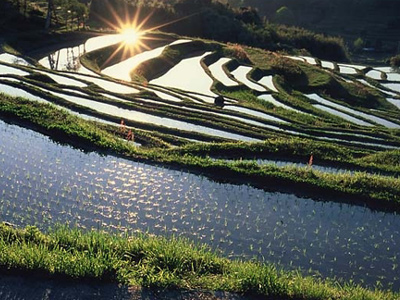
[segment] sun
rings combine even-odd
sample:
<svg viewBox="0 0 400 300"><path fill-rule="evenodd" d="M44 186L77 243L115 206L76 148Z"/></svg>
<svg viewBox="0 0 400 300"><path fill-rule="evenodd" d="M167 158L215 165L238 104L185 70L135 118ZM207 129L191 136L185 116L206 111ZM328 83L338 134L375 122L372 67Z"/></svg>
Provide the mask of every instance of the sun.
<svg viewBox="0 0 400 300"><path fill-rule="evenodd" d="M125 15L119 15L115 9L110 5L108 5L109 10L112 17L107 19L100 17L101 21L117 32L119 36L119 44L113 52L103 64L104 67L108 65L116 56L120 56L121 61L129 58L145 50L150 50L151 48L148 44L150 40L158 40L162 38L152 36L148 34L153 31L164 27L165 26L178 22L183 19L191 17L191 15L159 25L152 27L147 24L152 16L153 12L142 16L139 8L134 13L127 9L125 11Z"/></svg>
<svg viewBox="0 0 400 300"><path fill-rule="evenodd" d="M141 36L142 35L140 31L133 27L125 27L120 30L120 33L122 37L123 43L128 46L133 46L138 43L139 40Z"/></svg>

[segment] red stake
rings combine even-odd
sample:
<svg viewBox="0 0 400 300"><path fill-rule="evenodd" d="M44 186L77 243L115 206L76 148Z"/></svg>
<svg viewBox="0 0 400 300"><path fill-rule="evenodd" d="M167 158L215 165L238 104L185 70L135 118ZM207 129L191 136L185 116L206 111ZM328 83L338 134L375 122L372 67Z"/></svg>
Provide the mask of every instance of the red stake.
<svg viewBox="0 0 400 300"><path fill-rule="evenodd" d="M313 163L313 155L312 153L309 159L308 166L310 166L311 167Z"/></svg>

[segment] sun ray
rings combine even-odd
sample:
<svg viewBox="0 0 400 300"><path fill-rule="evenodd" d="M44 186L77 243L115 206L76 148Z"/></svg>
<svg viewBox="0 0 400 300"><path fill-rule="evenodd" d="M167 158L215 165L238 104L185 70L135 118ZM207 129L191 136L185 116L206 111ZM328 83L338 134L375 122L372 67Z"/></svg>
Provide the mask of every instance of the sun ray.
<svg viewBox="0 0 400 300"><path fill-rule="evenodd" d="M117 32L121 35L121 42L111 54L100 68L106 67L117 55L121 55L121 60L124 60L146 50L151 50L152 48L145 41L156 40L164 40L163 38L159 38L145 35L151 32L191 17L198 14L198 13L193 14L168 22L148 28L148 24L154 12L151 12L145 16L142 16L140 7L131 15L129 9L124 9L125 13L121 16L114 8L113 6L108 5L109 13L110 11L111 18L107 19L99 15L96 15L97 18L113 30Z"/></svg>

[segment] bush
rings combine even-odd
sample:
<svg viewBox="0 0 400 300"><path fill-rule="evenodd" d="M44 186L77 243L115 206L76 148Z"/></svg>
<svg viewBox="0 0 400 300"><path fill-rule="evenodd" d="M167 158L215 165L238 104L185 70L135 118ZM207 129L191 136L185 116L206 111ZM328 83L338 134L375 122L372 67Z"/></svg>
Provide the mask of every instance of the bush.
<svg viewBox="0 0 400 300"><path fill-rule="evenodd" d="M400 54L399 54L395 56L390 59L390 65L394 68L399 68L400 66Z"/></svg>

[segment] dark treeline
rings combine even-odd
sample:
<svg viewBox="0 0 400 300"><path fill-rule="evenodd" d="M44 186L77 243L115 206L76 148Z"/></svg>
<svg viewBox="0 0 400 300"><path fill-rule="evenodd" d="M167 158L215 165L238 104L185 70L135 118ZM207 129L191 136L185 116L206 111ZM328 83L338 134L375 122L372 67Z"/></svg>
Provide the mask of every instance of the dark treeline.
<svg viewBox="0 0 400 300"><path fill-rule="evenodd" d="M340 61L348 61L348 56L341 38L329 37L300 28L284 26L266 22L261 18L256 10L250 7L233 8L229 5L217 1L207 0L176 0L154 1L128 0L93 0L91 6L89 17L91 23L107 27L118 26L117 16L128 21L140 10L140 20L144 20L147 16L151 15L145 27L151 28L163 25L160 30L176 33L182 35L192 36L248 45L274 51L279 50L291 51L295 49L305 49L312 55L325 59Z"/></svg>
<svg viewBox="0 0 400 300"><path fill-rule="evenodd" d="M339 18L345 16L351 16L354 18L359 18L368 20L383 16L388 18L380 20L390 27L399 26L400 17L398 13L400 9L400 0L309 0L244 0L226 0L232 7L244 7L248 6L255 7L259 10L260 15L264 16L271 21L275 20L285 23L290 23L296 25L305 25L334 18ZM286 12L278 11L284 7L288 9Z"/></svg>
<svg viewBox="0 0 400 300"><path fill-rule="evenodd" d="M358 38L362 39L364 47L378 49L376 50L398 51L400 47L400 0L287 0L227 0L228 4L236 8L249 6L257 8L260 16L269 22L302 27L318 32L343 36L351 48L354 41Z"/></svg>

